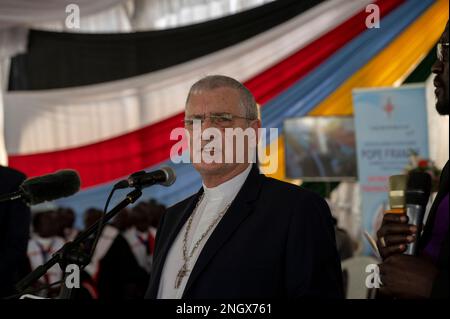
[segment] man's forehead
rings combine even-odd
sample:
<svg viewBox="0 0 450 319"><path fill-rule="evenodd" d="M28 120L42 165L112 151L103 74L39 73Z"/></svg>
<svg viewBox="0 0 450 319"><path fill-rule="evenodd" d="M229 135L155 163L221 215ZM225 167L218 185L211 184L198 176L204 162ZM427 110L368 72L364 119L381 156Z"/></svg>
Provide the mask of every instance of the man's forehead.
<svg viewBox="0 0 450 319"><path fill-rule="evenodd" d="M240 100L238 94L234 90L229 91L207 90L209 91L199 92L193 93L190 97L187 105L186 106L186 111L197 113L227 113L235 111L240 109Z"/></svg>
<svg viewBox="0 0 450 319"><path fill-rule="evenodd" d="M205 100L212 100L226 102L235 102L239 97L239 92L233 88L223 87L202 90L191 92L190 99L195 99L196 101Z"/></svg>

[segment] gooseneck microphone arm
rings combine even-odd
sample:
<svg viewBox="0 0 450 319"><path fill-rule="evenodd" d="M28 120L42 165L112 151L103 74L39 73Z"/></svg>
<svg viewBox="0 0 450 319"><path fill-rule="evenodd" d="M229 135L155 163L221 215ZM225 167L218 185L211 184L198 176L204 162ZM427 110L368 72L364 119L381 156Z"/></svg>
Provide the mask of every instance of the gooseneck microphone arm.
<svg viewBox="0 0 450 319"><path fill-rule="evenodd" d="M82 232L71 242L67 243L53 255L51 259L44 264L40 266L17 283L15 287L21 295L27 293L27 288L42 276L52 267L58 263L63 271L64 275L59 299L68 299L72 297L72 288L67 287L65 280L66 278L66 265L74 264L82 268L89 264L96 245L101 234L104 224L111 219L127 206L133 203L142 196L142 189L157 184L164 186L169 186L175 182L176 176L174 170L169 167L164 167L156 171L147 173L143 171L132 174L127 180L123 180L115 184L106 203L104 210L104 216L90 227ZM49 199L47 194L45 184L49 185L55 191L50 192L52 197L61 195L58 192L61 187L66 191L63 195L67 196L69 191L72 192L74 187L72 187L73 182L69 183L70 188L66 186L66 180L74 180L79 176L70 171L66 171L51 175L45 176L42 178L31 180L26 184L21 186L21 191L18 195L25 193L30 203L35 203ZM106 213L108 204L115 190L130 187L135 189L126 195L127 196L108 213ZM84 252L81 244L97 231L97 235L94 244L89 255ZM54 182L55 176L60 180L64 182L58 184ZM60 176L64 177L64 181L61 177Z"/></svg>
<svg viewBox="0 0 450 319"><path fill-rule="evenodd" d="M17 283L15 287L21 294L26 293L26 289L48 271L52 267L56 264L59 263L64 273L67 264L76 264L79 266L85 266L90 262L89 257L79 253L82 249L81 244L98 230L98 226L102 220L99 220L87 229L82 232L71 242L67 243L53 255L51 259L44 264L40 266ZM142 191L138 187L132 191L118 204L109 212L104 217L103 222L106 222L110 220L118 213L127 206L135 202L142 195ZM70 298L70 290L67 295L62 295L62 298ZM65 283L63 282L62 287L65 288Z"/></svg>

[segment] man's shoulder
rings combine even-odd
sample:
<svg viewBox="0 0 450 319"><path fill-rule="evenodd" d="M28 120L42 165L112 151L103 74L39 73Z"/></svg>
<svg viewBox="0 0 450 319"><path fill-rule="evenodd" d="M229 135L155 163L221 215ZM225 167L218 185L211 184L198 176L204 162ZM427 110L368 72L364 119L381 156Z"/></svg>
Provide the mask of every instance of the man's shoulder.
<svg viewBox="0 0 450 319"><path fill-rule="evenodd" d="M11 189L19 186L26 178L25 174L17 170L13 169L9 167L0 166L0 180L3 182L0 184L0 188L7 190L5 189L11 190Z"/></svg>
<svg viewBox="0 0 450 319"><path fill-rule="evenodd" d="M23 181L26 177L26 175L19 171L15 169L8 167L0 166L0 175L2 178L9 179L12 181Z"/></svg>
<svg viewBox="0 0 450 319"><path fill-rule="evenodd" d="M264 192L269 192L273 198L282 199L286 198L295 201L299 200L304 201L304 200L317 201L325 201L320 195L314 192L304 188L298 185L290 183L276 179L270 177L264 176L264 182L262 187Z"/></svg>
<svg viewBox="0 0 450 319"><path fill-rule="evenodd" d="M326 201L318 194L314 192L297 185L262 175L261 191L259 195L259 199L282 202L297 206L296 203L304 207L310 204L315 204L321 206L326 205ZM188 197L168 208L166 215L170 219L182 213L190 205L197 195L199 193L195 193Z"/></svg>

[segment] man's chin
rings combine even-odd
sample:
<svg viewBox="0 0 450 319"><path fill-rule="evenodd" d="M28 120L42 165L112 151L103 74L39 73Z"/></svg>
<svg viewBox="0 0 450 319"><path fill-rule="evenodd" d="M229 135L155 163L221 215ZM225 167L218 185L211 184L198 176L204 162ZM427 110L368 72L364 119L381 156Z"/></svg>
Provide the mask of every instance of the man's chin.
<svg viewBox="0 0 450 319"><path fill-rule="evenodd" d="M207 163L201 162L203 163L197 163L193 164L194 168L199 172L203 174L214 174L219 173L225 169L226 169L227 165L226 163Z"/></svg>
<svg viewBox="0 0 450 319"><path fill-rule="evenodd" d="M449 115L450 112L450 108L449 104L448 99L446 99L438 97L436 104L436 108L437 112L441 115ZM446 100L448 101L445 101Z"/></svg>

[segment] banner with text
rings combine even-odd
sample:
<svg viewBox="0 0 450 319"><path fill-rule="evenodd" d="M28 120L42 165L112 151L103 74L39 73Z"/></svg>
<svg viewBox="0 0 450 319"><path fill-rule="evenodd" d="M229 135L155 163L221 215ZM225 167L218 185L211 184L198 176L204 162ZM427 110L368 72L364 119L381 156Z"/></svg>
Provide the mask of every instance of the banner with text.
<svg viewBox="0 0 450 319"><path fill-rule="evenodd" d="M388 199L389 179L390 175L402 174L409 162L411 151L423 158L429 158L427 117L426 108L426 94L425 85L406 85L396 88L358 89L353 91L353 97L357 151L358 171L358 177L361 189L362 221L362 231L366 231L375 238L383 216L383 212L388 206ZM372 254L368 243L364 241L364 254Z"/></svg>

